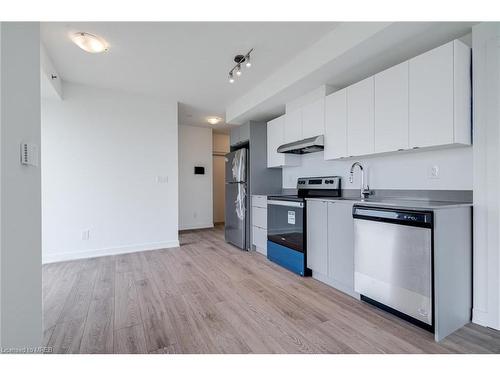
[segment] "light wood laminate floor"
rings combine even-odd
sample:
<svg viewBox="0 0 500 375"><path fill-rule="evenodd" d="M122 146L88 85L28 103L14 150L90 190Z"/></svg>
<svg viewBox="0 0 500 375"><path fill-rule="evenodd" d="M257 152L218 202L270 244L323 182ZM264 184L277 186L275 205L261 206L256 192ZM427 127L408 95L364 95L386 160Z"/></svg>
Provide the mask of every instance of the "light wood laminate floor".
<svg viewBox="0 0 500 375"><path fill-rule="evenodd" d="M43 265L44 345L53 347L55 353L500 353L500 332L470 324L438 344L434 342L432 334L427 332L310 278L301 278L281 268L255 252L244 252L224 242L222 226L215 229L185 232L181 234L181 247L177 248Z"/></svg>

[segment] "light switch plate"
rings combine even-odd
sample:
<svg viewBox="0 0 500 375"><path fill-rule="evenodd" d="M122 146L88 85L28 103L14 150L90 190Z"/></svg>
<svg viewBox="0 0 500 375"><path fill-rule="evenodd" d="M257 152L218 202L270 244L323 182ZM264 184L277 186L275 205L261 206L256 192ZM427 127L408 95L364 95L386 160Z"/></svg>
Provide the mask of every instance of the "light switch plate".
<svg viewBox="0 0 500 375"><path fill-rule="evenodd" d="M29 166L38 166L38 159L39 161L38 153L39 155L38 147L37 145L28 143L22 143L20 149L20 154L21 164Z"/></svg>
<svg viewBox="0 0 500 375"><path fill-rule="evenodd" d="M168 182L168 176L157 176L156 178L156 182L159 184L167 184Z"/></svg>

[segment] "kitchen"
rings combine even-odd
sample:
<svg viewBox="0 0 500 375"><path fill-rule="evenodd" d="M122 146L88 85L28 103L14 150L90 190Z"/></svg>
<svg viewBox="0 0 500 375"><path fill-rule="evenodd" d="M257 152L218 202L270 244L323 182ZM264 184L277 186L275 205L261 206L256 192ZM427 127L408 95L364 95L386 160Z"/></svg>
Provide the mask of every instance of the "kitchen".
<svg viewBox="0 0 500 375"><path fill-rule="evenodd" d="M282 175L271 178L256 178L260 184L259 189L241 189L236 195L226 196L226 218L231 217L235 201L243 225L238 233L249 241L250 245L232 241L232 221L226 220L226 240L244 249L255 250L281 266L303 277L309 276L355 298L378 307L433 333L438 342L471 321L472 301L472 192L463 181L449 189L431 189L451 165L461 159L470 165L472 142L472 115L471 40L470 35L446 43L340 89L324 85L286 104L285 114L267 122L267 173L282 169ZM254 154L252 144L263 144L251 138L237 135L259 125L250 123L231 131L233 153L227 158L226 176L233 177L238 189L254 179L235 175L234 170L264 170L263 162L235 160L231 155ZM420 176L391 176L390 163L425 165L424 179ZM383 176L376 175L385 159L389 159ZM320 170L324 174L312 175L313 170ZM342 176L330 175L332 170Z"/></svg>
<svg viewBox="0 0 500 375"><path fill-rule="evenodd" d="M1 23L2 72L18 72L2 76L2 125L14 131L2 133L2 145L9 146L0 171L9 189L2 191L2 241L2 302L10 295L9 305L2 303L2 347L49 347L54 353L173 354L339 354L418 354L500 353L498 209L500 205L498 114L499 24L486 22L345 22L63 22ZM19 173L4 178L6 164ZM29 105L18 106L20 94Z"/></svg>

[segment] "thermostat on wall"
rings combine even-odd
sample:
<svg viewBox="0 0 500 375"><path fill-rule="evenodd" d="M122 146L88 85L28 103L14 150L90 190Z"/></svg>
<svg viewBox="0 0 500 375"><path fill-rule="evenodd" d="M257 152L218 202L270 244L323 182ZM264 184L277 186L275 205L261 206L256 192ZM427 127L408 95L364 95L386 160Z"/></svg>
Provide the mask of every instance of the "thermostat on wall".
<svg viewBox="0 0 500 375"><path fill-rule="evenodd" d="M196 166L194 168L194 174L198 174L202 175L205 174L205 169L204 167Z"/></svg>
<svg viewBox="0 0 500 375"><path fill-rule="evenodd" d="M22 143L21 146L20 154L21 158L21 164L25 165L34 166L38 166L38 146L34 144L26 143Z"/></svg>

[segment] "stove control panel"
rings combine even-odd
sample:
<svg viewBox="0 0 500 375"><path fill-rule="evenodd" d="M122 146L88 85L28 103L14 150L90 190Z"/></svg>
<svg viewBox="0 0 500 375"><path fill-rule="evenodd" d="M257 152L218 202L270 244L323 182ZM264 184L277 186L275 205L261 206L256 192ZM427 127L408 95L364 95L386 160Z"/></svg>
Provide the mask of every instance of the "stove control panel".
<svg viewBox="0 0 500 375"><path fill-rule="evenodd" d="M325 177L315 177L299 178L297 184L297 189L339 189L340 185L340 176L327 176Z"/></svg>

